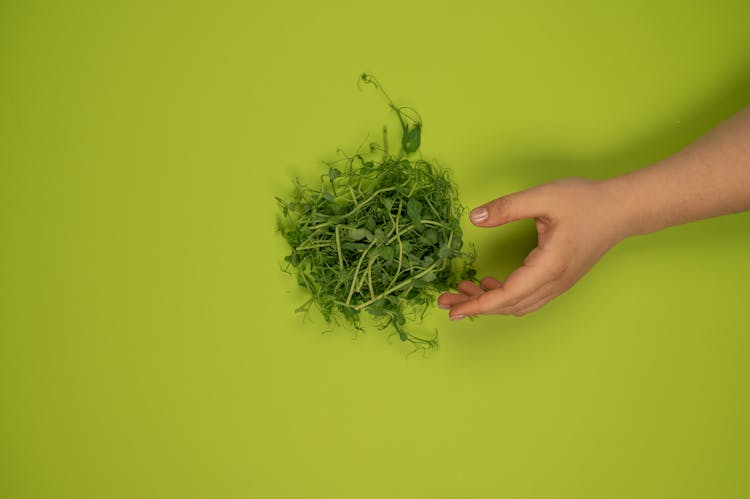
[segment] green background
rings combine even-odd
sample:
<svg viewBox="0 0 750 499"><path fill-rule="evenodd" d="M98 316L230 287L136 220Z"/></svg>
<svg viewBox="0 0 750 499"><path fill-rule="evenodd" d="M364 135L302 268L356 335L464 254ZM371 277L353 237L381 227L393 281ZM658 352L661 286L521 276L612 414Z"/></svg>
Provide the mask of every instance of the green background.
<svg viewBox="0 0 750 499"><path fill-rule="evenodd" d="M293 310L305 297L279 268L286 248L275 230L275 194L289 194L291 176L313 177L339 146L350 151L393 119L375 91L358 92L355 79L364 70L374 72L398 102L416 107L424 118L423 153L453 170L466 206L553 179L572 175L603 178L642 167L675 152L750 102L750 7L746 1L626 1L543 2L57 2L5 1L0 4L0 498L31 498L750 498L750 258L750 213L708 220L625 241L611 252L574 288L538 312L522 318L496 316L452 323L437 309L420 327L441 329L441 349L424 360L377 331L357 338L343 329L325 335L319 318L306 323ZM533 223L521 222L494 230L466 227L466 241L477 243L480 273L502 276L517 266L534 244Z"/></svg>

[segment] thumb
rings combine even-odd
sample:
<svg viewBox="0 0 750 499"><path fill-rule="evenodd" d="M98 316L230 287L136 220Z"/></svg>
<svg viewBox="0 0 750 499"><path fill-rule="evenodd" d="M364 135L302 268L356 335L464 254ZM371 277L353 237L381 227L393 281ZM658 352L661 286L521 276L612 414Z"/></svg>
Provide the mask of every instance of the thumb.
<svg viewBox="0 0 750 499"><path fill-rule="evenodd" d="M513 221L540 216L544 215L544 198L539 188L535 187L527 190L517 192L496 199L478 207L472 210L470 214L470 219L474 225L481 227L495 227Z"/></svg>

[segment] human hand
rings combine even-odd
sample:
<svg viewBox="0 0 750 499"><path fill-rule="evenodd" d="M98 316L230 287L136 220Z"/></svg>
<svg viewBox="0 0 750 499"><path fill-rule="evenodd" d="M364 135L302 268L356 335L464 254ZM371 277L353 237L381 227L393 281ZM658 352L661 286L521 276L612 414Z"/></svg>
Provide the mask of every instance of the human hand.
<svg viewBox="0 0 750 499"><path fill-rule="evenodd" d="M459 293L443 293L438 299L439 308L448 309L451 320L482 314L499 314L521 316L538 309L570 288L612 247L627 235L627 231L609 192L607 182L575 178L569 178L552 182L499 198L473 210L470 215L471 222L480 227L495 227L520 219L534 218L538 235L538 245L526 258L523 265L508 275L503 282L493 277L485 277L478 285L470 281L463 281L457 287Z"/></svg>

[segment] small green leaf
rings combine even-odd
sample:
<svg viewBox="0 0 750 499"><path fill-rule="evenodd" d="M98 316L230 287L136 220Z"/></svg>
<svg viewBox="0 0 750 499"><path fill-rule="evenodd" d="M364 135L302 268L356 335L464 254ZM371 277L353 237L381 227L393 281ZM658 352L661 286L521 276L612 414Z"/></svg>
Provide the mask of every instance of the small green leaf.
<svg viewBox="0 0 750 499"><path fill-rule="evenodd" d="M299 245L301 237L300 232L297 230L291 230L286 233L287 242L288 241L289 242L291 246L295 247Z"/></svg>
<svg viewBox="0 0 750 499"><path fill-rule="evenodd" d="M358 311L350 307L341 307L342 312L346 318L351 318L355 316L358 315Z"/></svg>
<svg viewBox="0 0 750 499"><path fill-rule="evenodd" d="M431 244L435 244L437 243L439 239L439 235L438 231L433 228L431 228L426 231L425 230L424 236Z"/></svg>
<svg viewBox="0 0 750 499"><path fill-rule="evenodd" d="M407 126L404 130L404 133L402 141L402 145L403 149L406 154L410 154L415 152L419 149L421 142L421 123L418 123L411 128Z"/></svg>
<svg viewBox="0 0 750 499"><path fill-rule="evenodd" d="M426 287L428 284L422 279L417 279L413 281L412 281L411 285L412 285L414 289L412 291ZM414 296L410 296L407 297L410 299L414 299L414 297L415 296L419 294L417 292Z"/></svg>
<svg viewBox="0 0 750 499"><path fill-rule="evenodd" d="M349 228L347 234L349 239L353 241L358 241L363 239L366 237L367 231L361 228Z"/></svg>
<svg viewBox="0 0 750 499"><path fill-rule="evenodd" d="M328 175L331 182L332 182L337 178L341 176L341 171L334 167L330 167Z"/></svg>
<svg viewBox="0 0 750 499"><path fill-rule="evenodd" d="M374 250L373 254L381 258L384 262L389 262L393 261L395 256L393 247L387 246L381 246Z"/></svg>
<svg viewBox="0 0 750 499"><path fill-rule="evenodd" d="M422 277L421 276L421 280L428 283L434 281L436 278L436 274L434 271L430 271Z"/></svg>
<svg viewBox="0 0 750 499"><path fill-rule="evenodd" d="M384 247L383 248L383 259L387 262L391 262L395 260L396 256L396 252L393 246L386 246Z"/></svg>
<svg viewBox="0 0 750 499"><path fill-rule="evenodd" d="M366 309L371 315L376 316L378 317L387 315L386 311L381 307L383 306L375 306L378 304L374 304L366 308Z"/></svg>
<svg viewBox="0 0 750 499"><path fill-rule="evenodd" d="M344 242L341 244L342 248L342 249L346 250L361 251L367 248L368 245L364 243L350 242Z"/></svg>
<svg viewBox="0 0 750 499"><path fill-rule="evenodd" d="M407 214L411 220L417 227L421 227L421 216L422 206L421 202L416 199L412 197L408 200L407 205Z"/></svg>

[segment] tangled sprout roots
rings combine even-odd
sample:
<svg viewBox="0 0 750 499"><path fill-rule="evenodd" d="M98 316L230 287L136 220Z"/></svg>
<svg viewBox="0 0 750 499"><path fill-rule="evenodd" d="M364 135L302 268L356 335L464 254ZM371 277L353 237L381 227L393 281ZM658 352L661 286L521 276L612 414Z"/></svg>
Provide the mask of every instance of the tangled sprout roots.
<svg viewBox="0 0 750 499"><path fill-rule="evenodd" d="M310 299L297 310L306 311L314 303L328 323L339 324L341 319L362 331L361 312L368 311L380 329L389 328L403 340L424 349L437 347L437 336L426 338L413 334L405 327L407 320L419 320L433 303L438 293L455 287L460 280L475 278L474 255L462 251L462 233L459 222L463 209L458 200L456 187L447 170L422 159L411 160L404 156L419 147L421 122L406 116L403 108L397 108L383 92L402 124L402 149L396 158L388 153L385 132L382 145L371 143L369 153L344 157L341 169L329 164L328 172L320 177L320 185L308 186L297 180L293 181L295 189L290 199L277 198L281 211L278 221L279 230L292 250L286 258L288 270L296 275L299 284L310 292ZM381 88L371 75L363 75L362 80Z"/></svg>

